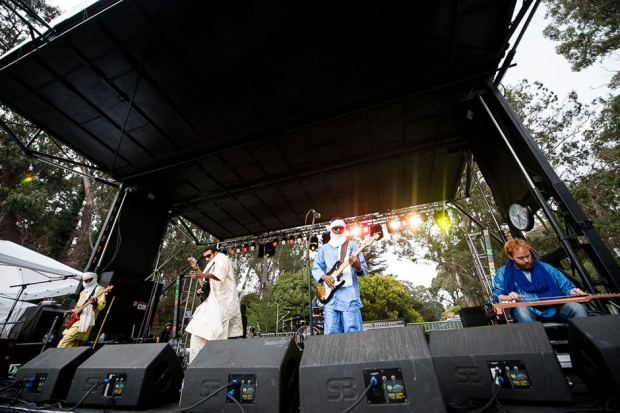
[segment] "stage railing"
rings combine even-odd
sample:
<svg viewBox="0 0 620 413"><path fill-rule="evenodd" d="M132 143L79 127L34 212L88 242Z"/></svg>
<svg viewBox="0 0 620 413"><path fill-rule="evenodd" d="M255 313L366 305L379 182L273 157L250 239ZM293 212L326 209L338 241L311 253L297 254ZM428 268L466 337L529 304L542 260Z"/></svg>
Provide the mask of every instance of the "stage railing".
<svg viewBox="0 0 620 413"><path fill-rule="evenodd" d="M464 328L460 319L456 319L454 320L450 320L431 322L412 323L408 323L407 326L416 325L421 326L424 331L443 330L460 329Z"/></svg>

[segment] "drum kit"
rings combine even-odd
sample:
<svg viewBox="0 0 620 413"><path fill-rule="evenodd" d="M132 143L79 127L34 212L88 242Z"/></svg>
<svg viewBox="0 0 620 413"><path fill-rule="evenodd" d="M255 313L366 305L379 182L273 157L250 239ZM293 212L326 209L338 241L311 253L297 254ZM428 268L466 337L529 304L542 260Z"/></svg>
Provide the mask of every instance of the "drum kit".
<svg viewBox="0 0 620 413"><path fill-rule="evenodd" d="M313 322L312 331L308 320L308 313L296 313L289 319L283 320L283 323L288 322L290 323L290 331L293 331L293 325L295 325L296 330L294 334L294 340L299 349L303 351L305 342L308 336L313 335L319 335L323 333L323 323L324 319L323 314L323 309L320 307L313 307L312 312L313 313L312 318ZM292 311L295 309L289 308L284 309L288 311Z"/></svg>

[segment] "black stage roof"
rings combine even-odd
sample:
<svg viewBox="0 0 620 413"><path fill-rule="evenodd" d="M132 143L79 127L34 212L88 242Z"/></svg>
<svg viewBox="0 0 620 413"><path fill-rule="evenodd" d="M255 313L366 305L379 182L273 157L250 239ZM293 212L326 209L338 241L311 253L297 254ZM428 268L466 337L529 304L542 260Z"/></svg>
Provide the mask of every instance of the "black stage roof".
<svg viewBox="0 0 620 413"><path fill-rule="evenodd" d="M0 59L0 101L88 159L117 180L165 200L173 214L183 216L221 240L301 226L308 210L315 209L326 219L336 216L350 217L452 199L463 174L467 149L467 111L478 94L487 90L483 79L493 77L507 48L516 1L496 0L381 1L310 1L101 0L54 23L54 33L25 43Z"/></svg>

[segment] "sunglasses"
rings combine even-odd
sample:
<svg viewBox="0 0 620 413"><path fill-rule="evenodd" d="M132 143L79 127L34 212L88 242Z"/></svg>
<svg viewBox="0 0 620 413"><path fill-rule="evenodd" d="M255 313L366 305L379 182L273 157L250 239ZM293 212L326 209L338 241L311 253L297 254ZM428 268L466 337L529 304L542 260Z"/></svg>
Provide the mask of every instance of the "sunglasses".
<svg viewBox="0 0 620 413"><path fill-rule="evenodd" d="M208 259L211 258L212 254L213 255L212 253L207 253L209 254L203 255L203 256Z"/></svg>
<svg viewBox="0 0 620 413"><path fill-rule="evenodd" d="M336 226L338 227L333 227L332 230L334 232L340 232L344 231L345 228L341 226Z"/></svg>

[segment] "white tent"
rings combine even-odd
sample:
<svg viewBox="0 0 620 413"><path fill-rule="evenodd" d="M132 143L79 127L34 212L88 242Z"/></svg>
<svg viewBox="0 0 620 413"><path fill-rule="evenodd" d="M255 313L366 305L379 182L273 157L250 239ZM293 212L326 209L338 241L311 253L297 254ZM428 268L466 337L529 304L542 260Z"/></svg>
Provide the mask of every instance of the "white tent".
<svg viewBox="0 0 620 413"><path fill-rule="evenodd" d="M29 301L66 295L74 293L80 281L82 273L50 258L9 241L0 240L0 325L4 323L11 308L16 299L18 300L10 320L13 321L30 305Z"/></svg>

